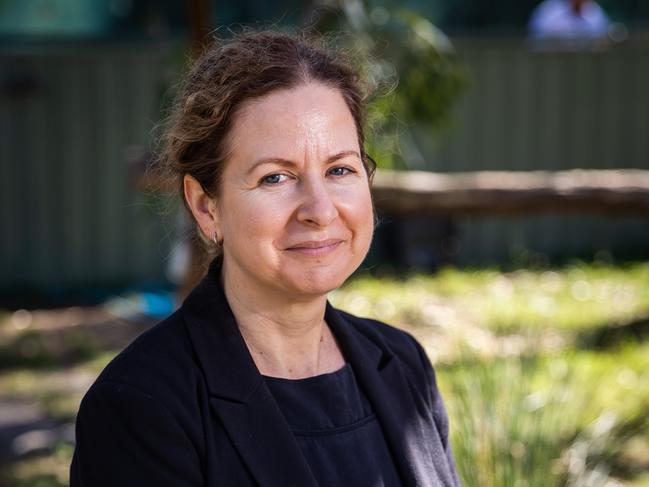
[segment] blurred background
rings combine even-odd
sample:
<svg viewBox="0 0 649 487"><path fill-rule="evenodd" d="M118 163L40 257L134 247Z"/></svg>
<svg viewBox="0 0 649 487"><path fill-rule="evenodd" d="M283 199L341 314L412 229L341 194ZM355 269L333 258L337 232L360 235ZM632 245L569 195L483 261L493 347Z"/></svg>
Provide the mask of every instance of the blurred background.
<svg viewBox="0 0 649 487"><path fill-rule="evenodd" d="M185 219L154 176L156 141L183 71L214 35L225 39L244 25L292 30L307 28L332 36L332 41L353 54L375 90L369 106L368 150L379 164L374 196L380 218L372 250L356 277L330 296L333 304L360 315L376 317L412 332L424 343L437 370L451 418L452 441L462 479L466 486L649 486L649 36L649 2L638 0L410 0L297 0L217 2L210 0L1 0L0 5L0 445L0 486L65 486L73 444L73 421L80 398L104 365L138 334L171 312L191 283L192 248Z"/></svg>

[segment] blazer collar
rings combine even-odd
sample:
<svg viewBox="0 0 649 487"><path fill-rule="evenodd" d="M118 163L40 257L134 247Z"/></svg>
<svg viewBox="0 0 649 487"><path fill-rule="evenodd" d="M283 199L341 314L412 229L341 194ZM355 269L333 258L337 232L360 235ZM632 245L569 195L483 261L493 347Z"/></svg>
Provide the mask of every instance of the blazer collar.
<svg viewBox="0 0 649 487"><path fill-rule="evenodd" d="M183 317L206 381L211 405L222 421L232 440L260 485L314 487L317 483L286 421L266 385L249 352L237 325L220 283L220 259L215 259L211 264L207 275L185 300L182 307ZM426 431L433 421L422 421L414 397L399 363L376 333L362 333L347 321L344 315L327 302L325 318L340 346L344 356L353 368L359 385L367 395L374 409L404 485L443 485L429 476L434 467L427 453L422 460L422 446L427 440L420 435L433 435L433 431ZM403 428L406 422L411 428Z"/></svg>
<svg viewBox="0 0 649 487"><path fill-rule="evenodd" d="M208 273L184 301L181 309L199 362L202 368L210 395L245 403L260 385L263 380L249 352L237 325L220 282L220 259L215 259L210 265Z"/></svg>
<svg viewBox="0 0 649 487"><path fill-rule="evenodd" d="M182 307L182 312L196 352L206 378L209 394L245 403L260 385L263 379L252 358L237 325L220 282L221 262L217 257L210 265L207 275L185 300ZM354 331L336 309L327 301L325 316L327 322L342 349L343 354L355 370L360 367L370 370L381 368L391 361L393 355L363 335Z"/></svg>

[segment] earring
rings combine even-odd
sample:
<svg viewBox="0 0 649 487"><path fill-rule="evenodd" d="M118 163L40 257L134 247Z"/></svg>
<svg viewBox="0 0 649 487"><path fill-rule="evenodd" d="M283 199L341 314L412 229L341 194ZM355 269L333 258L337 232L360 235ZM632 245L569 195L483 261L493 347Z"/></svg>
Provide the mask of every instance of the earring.
<svg viewBox="0 0 649 487"><path fill-rule="evenodd" d="M219 247L221 246L223 242L222 241L218 236L216 229L213 234L213 240L216 246Z"/></svg>

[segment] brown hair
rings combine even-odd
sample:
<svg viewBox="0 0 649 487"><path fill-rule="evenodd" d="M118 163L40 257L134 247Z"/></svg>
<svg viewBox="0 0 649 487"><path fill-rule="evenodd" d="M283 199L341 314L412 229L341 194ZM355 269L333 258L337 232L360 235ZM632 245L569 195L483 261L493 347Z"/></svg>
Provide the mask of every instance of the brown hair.
<svg viewBox="0 0 649 487"><path fill-rule="evenodd" d="M340 91L354 119L363 163L371 181L376 164L364 151L364 104L366 97L366 88L348 58L339 52L330 53L322 40L272 31L242 33L227 41L217 41L198 58L185 78L162 139L163 146L161 156L163 168L173 182L189 214L193 218L184 197L183 178L185 174L192 175L212 198L218 195L220 179L228 155L227 138L237 114L243 103L278 90L290 88L311 81L321 82ZM203 246L203 250L213 253L215 249ZM199 229L196 234L206 243Z"/></svg>

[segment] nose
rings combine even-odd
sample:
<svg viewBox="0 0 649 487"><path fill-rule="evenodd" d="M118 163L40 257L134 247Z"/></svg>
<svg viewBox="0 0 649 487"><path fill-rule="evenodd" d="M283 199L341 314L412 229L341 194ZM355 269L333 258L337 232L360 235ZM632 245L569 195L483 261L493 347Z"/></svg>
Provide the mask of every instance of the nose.
<svg viewBox="0 0 649 487"><path fill-rule="evenodd" d="M338 215L338 211L334 200L329 192L325 181L305 181L302 185L302 200L297 212L297 219L301 222L314 226L324 227L331 223Z"/></svg>

